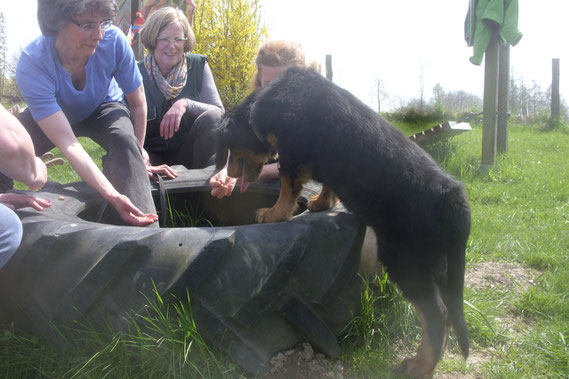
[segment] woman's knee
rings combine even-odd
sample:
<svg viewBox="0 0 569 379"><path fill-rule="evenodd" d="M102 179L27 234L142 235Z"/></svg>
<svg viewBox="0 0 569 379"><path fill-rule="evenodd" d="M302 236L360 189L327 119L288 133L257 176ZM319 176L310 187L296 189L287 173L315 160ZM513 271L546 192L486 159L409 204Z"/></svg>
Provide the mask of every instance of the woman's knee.
<svg viewBox="0 0 569 379"><path fill-rule="evenodd" d="M134 151L140 151L139 142L135 135L132 121L128 109L124 104L116 102L109 102L101 105L87 120L83 121L78 129L82 135L90 138L101 146L109 153L118 153Z"/></svg>
<svg viewBox="0 0 569 379"><path fill-rule="evenodd" d="M208 134L213 131L217 128L218 124L221 120L223 115L222 111L218 109L210 109L199 116L195 121L192 127L196 129L195 132L199 134L204 133Z"/></svg>
<svg viewBox="0 0 569 379"><path fill-rule="evenodd" d="M107 144L107 151L109 154L128 155L140 155L141 151L140 144L133 131L132 124L129 125L125 123L119 127L113 128L110 134L108 143Z"/></svg>
<svg viewBox="0 0 569 379"><path fill-rule="evenodd" d="M203 116L206 120L207 118L208 122L214 124L214 126L220 121L223 116L223 112L221 110L216 108L217 109L211 109L203 113L200 117Z"/></svg>

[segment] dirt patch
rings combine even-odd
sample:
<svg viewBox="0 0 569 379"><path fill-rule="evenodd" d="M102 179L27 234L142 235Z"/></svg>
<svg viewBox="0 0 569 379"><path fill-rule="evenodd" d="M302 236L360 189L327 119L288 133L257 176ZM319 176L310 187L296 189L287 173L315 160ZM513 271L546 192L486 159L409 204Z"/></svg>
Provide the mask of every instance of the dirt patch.
<svg viewBox="0 0 569 379"><path fill-rule="evenodd" d="M471 267L467 268L465 275L465 286L476 291L487 290L499 291L510 296L521 297L531 286L535 285L541 272L537 270L525 267L519 264L502 262L481 262ZM508 334L511 338L515 339L521 334L526 333L529 327L523 318L513 309L506 309L501 315L493 317L492 321L494 325L500 329L502 333Z"/></svg>
<svg viewBox="0 0 569 379"><path fill-rule="evenodd" d="M351 377L349 370L344 367L341 361L327 359L323 354L315 353L313 349L309 343L303 343L295 348L279 353L270 360L270 372L266 374L265 378L270 379L309 378L332 378ZM498 287L502 289L522 293L534 284L541 272L514 263L496 262L480 262L466 269L465 276L465 287L477 290L481 290ZM476 367L490 362L492 355L487 351L471 351L468 361L468 366L476 371ZM464 375L464 373L442 372L435 372L434 378L476 378L480 376L474 374ZM503 320L504 323L514 325L517 320ZM513 328L509 327L511 333Z"/></svg>
<svg viewBox="0 0 569 379"><path fill-rule="evenodd" d="M477 290L483 290L489 288L503 287L520 293L527 291L529 287L535 284L535 280L540 275L539 271L524 267L518 264L502 262L493 262L482 262L478 263L473 266L466 269L465 278L465 287Z"/></svg>
<svg viewBox="0 0 569 379"><path fill-rule="evenodd" d="M269 373L264 377L268 379L314 378L334 378L343 377L345 371L340 361L333 361L326 358L323 354L315 353L311 345L305 342L295 348L279 353L270 360L271 369Z"/></svg>

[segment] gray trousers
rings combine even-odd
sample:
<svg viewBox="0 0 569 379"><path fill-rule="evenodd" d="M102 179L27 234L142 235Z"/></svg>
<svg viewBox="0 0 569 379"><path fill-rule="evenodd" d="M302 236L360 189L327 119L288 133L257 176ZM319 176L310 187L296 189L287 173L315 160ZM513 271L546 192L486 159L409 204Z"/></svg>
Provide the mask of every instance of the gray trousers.
<svg viewBox="0 0 569 379"><path fill-rule="evenodd" d="M140 146L138 140L135 136L129 109L125 104L117 102L108 102L100 105L88 118L72 126L72 130L77 137L86 137L91 139L106 151L106 155L102 157L103 173L119 193L127 196L135 206L145 213L156 213L155 205L151 195L151 187L146 168L143 162ZM55 147L34 120L28 108L17 117L30 135L33 142L36 154L39 156ZM12 180L2 175L0 179L0 189L12 188ZM120 223L117 212L108 210L115 215L111 217L112 223Z"/></svg>

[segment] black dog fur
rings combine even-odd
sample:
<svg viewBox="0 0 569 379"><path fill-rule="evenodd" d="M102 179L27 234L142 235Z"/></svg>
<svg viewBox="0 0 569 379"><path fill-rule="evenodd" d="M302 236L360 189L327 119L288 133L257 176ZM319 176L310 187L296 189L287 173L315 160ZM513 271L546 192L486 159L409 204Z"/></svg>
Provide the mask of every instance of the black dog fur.
<svg viewBox="0 0 569 379"><path fill-rule="evenodd" d="M261 210L258 217L261 222L281 221L290 218L303 183L311 178L323 184L324 207L313 206L311 210L333 206L335 201L330 201L330 190L336 193L346 208L369 224L376 231L379 258L392 280L398 285L407 299L415 306L423 327L423 339L416 356L403 360L399 369L414 377L430 377L443 353L450 324L454 328L463 356L467 358L469 350L469 339L463 312L463 295L465 264L465 248L470 230L470 209L463 185L441 169L429 155L389 123L352 95L312 70L291 67L266 87L226 114L218 131L217 168L224 167L230 149L229 175L251 181L256 179L264 162L278 151L280 164L281 194L274 208ZM311 199L315 205L320 199Z"/></svg>

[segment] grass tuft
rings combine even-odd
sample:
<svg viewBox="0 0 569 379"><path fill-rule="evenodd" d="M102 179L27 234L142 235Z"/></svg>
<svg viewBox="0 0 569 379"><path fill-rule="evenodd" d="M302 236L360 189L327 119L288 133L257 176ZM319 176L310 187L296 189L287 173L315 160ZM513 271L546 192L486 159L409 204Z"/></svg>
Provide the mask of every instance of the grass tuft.
<svg viewBox="0 0 569 379"><path fill-rule="evenodd" d="M102 329L87 321L76 324L72 330L53 330L65 340L56 346L41 337L31 335L12 329L3 331L0 341L0 377L7 378L42 377L86 378L101 377L180 378L195 377L206 378L229 377L243 377L242 371L219 351L212 349L200 335L192 315L189 296L182 300L174 298L167 302L163 300L154 286L154 299L147 299L147 305L139 312L125 316L126 328L122 330L116 330L109 325Z"/></svg>

